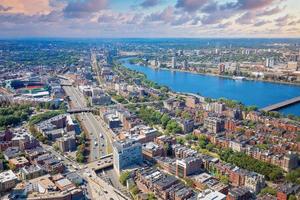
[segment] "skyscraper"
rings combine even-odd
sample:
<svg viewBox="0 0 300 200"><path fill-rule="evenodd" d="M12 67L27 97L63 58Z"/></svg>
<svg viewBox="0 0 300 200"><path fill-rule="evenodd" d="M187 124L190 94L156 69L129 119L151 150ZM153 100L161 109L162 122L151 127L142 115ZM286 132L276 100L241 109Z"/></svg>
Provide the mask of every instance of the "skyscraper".
<svg viewBox="0 0 300 200"><path fill-rule="evenodd" d="M266 58L265 66L267 67L271 67L270 68L274 66L274 58L272 57L270 58Z"/></svg>
<svg viewBox="0 0 300 200"><path fill-rule="evenodd" d="M172 64L171 66L174 70L176 67L176 58L174 57L172 57Z"/></svg>

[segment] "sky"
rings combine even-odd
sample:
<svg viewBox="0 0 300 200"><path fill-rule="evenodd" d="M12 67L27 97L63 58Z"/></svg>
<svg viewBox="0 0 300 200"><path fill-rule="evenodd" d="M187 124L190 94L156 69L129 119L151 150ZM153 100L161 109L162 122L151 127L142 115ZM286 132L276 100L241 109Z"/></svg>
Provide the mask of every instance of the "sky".
<svg viewBox="0 0 300 200"><path fill-rule="evenodd" d="M196 38L209 37L213 38L224 37L234 38L239 37L300 37L300 0L0 0L0 38L7 38L45 37L96 38L160 38L173 37Z"/></svg>

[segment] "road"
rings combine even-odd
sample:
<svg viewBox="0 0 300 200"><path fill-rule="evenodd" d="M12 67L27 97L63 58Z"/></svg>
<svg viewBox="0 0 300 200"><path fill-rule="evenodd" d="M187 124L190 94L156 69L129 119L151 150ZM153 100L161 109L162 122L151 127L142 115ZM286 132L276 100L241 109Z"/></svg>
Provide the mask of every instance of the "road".
<svg viewBox="0 0 300 200"><path fill-rule="evenodd" d="M101 124L95 117L92 113L82 113L78 115L81 119L81 122L88 132L89 133L90 141L90 145L91 149L90 154L90 161L94 161L100 159L100 157L107 155L109 150L108 146L110 145L107 139L105 131L101 125Z"/></svg>
<svg viewBox="0 0 300 200"><path fill-rule="evenodd" d="M85 108L87 107L86 99L84 97L80 92L79 89L72 86L64 86L63 88L65 91L67 95L69 95L72 105L72 108L76 109Z"/></svg>
<svg viewBox="0 0 300 200"><path fill-rule="evenodd" d="M83 165L76 162L66 157L60 153L55 150L52 146L41 144L43 148L63 162L66 167L66 174L70 173L71 172L75 172L80 176L87 182L86 186L86 190L88 194L89 197L94 200L98 199L109 200L113 199L116 200L129 200L130 198L124 196L122 192L117 189L113 188L110 184L100 179L92 170L93 169L89 169L88 165Z"/></svg>
<svg viewBox="0 0 300 200"><path fill-rule="evenodd" d="M112 141L110 137L108 137L108 135L107 130L103 127L103 123L100 122L99 118L97 118L91 113L80 113L78 115L82 124L86 129L89 135L90 143L90 154L89 161L94 161L100 159L100 157L104 156L111 152L111 145ZM77 109L84 108L88 105L86 105L86 100L83 95L79 90L78 88L66 86L64 87L63 87L66 93L70 98L72 107L72 109Z"/></svg>

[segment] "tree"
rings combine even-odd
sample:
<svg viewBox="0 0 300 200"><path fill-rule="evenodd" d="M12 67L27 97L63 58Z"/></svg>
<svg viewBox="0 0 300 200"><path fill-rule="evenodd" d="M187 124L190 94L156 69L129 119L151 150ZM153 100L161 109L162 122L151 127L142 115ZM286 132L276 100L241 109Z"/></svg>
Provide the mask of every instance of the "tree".
<svg viewBox="0 0 300 200"><path fill-rule="evenodd" d="M199 140L199 145L201 149L205 149L207 144L208 144L207 138L202 136L200 136L198 140Z"/></svg>
<svg viewBox="0 0 300 200"><path fill-rule="evenodd" d="M187 186L189 187L193 187L193 180L189 178L185 178L184 180Z"/></svg>
<svg viewBox="0 0 300 200"><path fill-rule="evenodd" d="M76 161L80 163L83 163L85 159L84 160L84 156L81 152L77 152L76 155Z"/></svg>
<svg viewBox="0 0 300 200"><path fill-rule="evenodd" d="M16 166L13 164L9 163L8 165L10 170L12 170L12 171L16 170Z"/></svg>
<svg viewBox="0 0 300 200"><path fill-rule="evenodd" d="M270 187L266 187L262 189L260 193L262 195L270 194L271 195L275 196L277 192L276 189Z"/></svg>
<svg viewBox="0 0 300 200"><path fill-rule="evenodd" d="M169 118L168 114L164 113L161 118L160 120L163 127L164 128L166 128L167 125L170 120L170 116Z"/></svg>
<svg viewBox="0 0 300 200"><path fill-rule="evenodd" d="M175 120L170 120L167 125L166 128L166 130L170 133L174 134L181 133L182 131L182 129L179 125Z"/></svg>
<svg viewBox="0 0 300 200"><path fill-rule="evenodd" d="M157 199L153 193L148 193L148 195L147 200L156 200Z"/></svg>
<svg viewBox="0 0 300 200"><path fill-rule="evenodd" d="M294 195L289 195L288 200L297 200L297 197Z"/></svg>
<svg viewBox="0 0 300 200"><path fill-rule="evenodd" d="M131 187L130 190L130 191L134 196L138 194L139 192L139 190L137 186L135 185Z"/></svg>
<svg viewBox="0 0 300 200"><path fill-rule="evenodd" d="M208 143L206 146L206 148L208 151L212 151L214 149L214 145L212 143Z"/></svg>
<svg viewBox="0 0 300 200"><path fill-rule="evenodd" d="M224 161L235 165L241 168L248 169L246 170L252 171L265 175L267 180L275 181L279 180L283 177L283 173L282 169L274 165L255 159L248 155L244 153L240 152L233 152L233 151L229 149L224 149L226 150L220 150L220 158Z"/></svg>
<svg viewBox="0 0 300 200"><path fill-rule="evenodd" d="M129 171L126 171L122 172L119 178L120 183L124 186L125 186L127 181L130 177L130 172Z"/></svg>
<svg viewBox="0 0 300 200"><path fill-rule="evenodd" d="M300 168L293 170L288 173L287 173L285 177L286 181L299 184L300 183L299 179L300 177Z"/></svg>

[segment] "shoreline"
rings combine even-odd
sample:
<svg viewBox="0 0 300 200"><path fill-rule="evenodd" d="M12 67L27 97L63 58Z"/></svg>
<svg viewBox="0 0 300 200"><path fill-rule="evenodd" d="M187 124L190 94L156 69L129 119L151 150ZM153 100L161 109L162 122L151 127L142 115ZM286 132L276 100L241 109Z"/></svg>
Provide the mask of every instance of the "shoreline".
<svg viewBox="0 0 300 200"><path fill-rule="evenodd" d="M300 88L300 83L296 83L286 82L278 81L266 80L251 78L242 76L245 78L242 80L237 80L235 79L231 76L222 75L211 73L204 73L191 71L179 69L161 68L154 68L150 66L144 65L143 66L151 68L155 70L165 70L177 72L182 72L195 74L208 76L212 76L222 78L234 80L239 81L254 81L270 83L282 84L286 85L299 86Z"/></svg>
<svg viewBox="0 0 300 200"><path fill-rule="evenodd" d="M137 63L135 64L128 63L132 65L137 65L150 68L154 70L166 70L176 72L182 72L196 74L200 75L211 76L228 79L235 80L233 77L231 76L222 75L211 73L207 73L197 72L186 70L179 69L163 68L156 68L149 65L145 65ZM270 83L283 84L285 85L298 86L300 87L300 83L296 83L288 82L278 81L268 80L258 79L246 77L242 76L245 78L242 80L237 80L235 81L254 81Z"/></svg>
<svg viewBox="0 0 300 200"><path fill-rule="evenodd" d="M269 83L286 85L295 86L300 86L300 82L299 85L297 82L297 84L285 82L273 81L261 80L246 78L242 80L238 80L234 79L230 76L221 75L209 73L205 73L193 72L185 70L178 69L162 68L155 68L148 65L135 64L131 64L129 63L127 64L133 65L150 68L156 70L161 70L177 72L183 72L188 73L201 75L205 76L209 76L221 78L234 80L237 81L245 81L262 82ZM207 96L203 96L195 93L182 92L178 92L173 90L169 88L170 90L169 92L176 95L193 96L199 97L203 97L205 98ZM287 117L288 113L284 113L280 111L281 109L277 110L273 110L276 112L282 113L280 114ZM262 107L256 105L258 109L259 110L264 107ZM122 66L126 68L128 67L124 66L124 64L126 63L122 63ZM296 116L300 116L299 114L295 114L291 113ZM247 105L240 101L243 105L247 106ZM216 100L218 99L212 98Z"/></svg>

